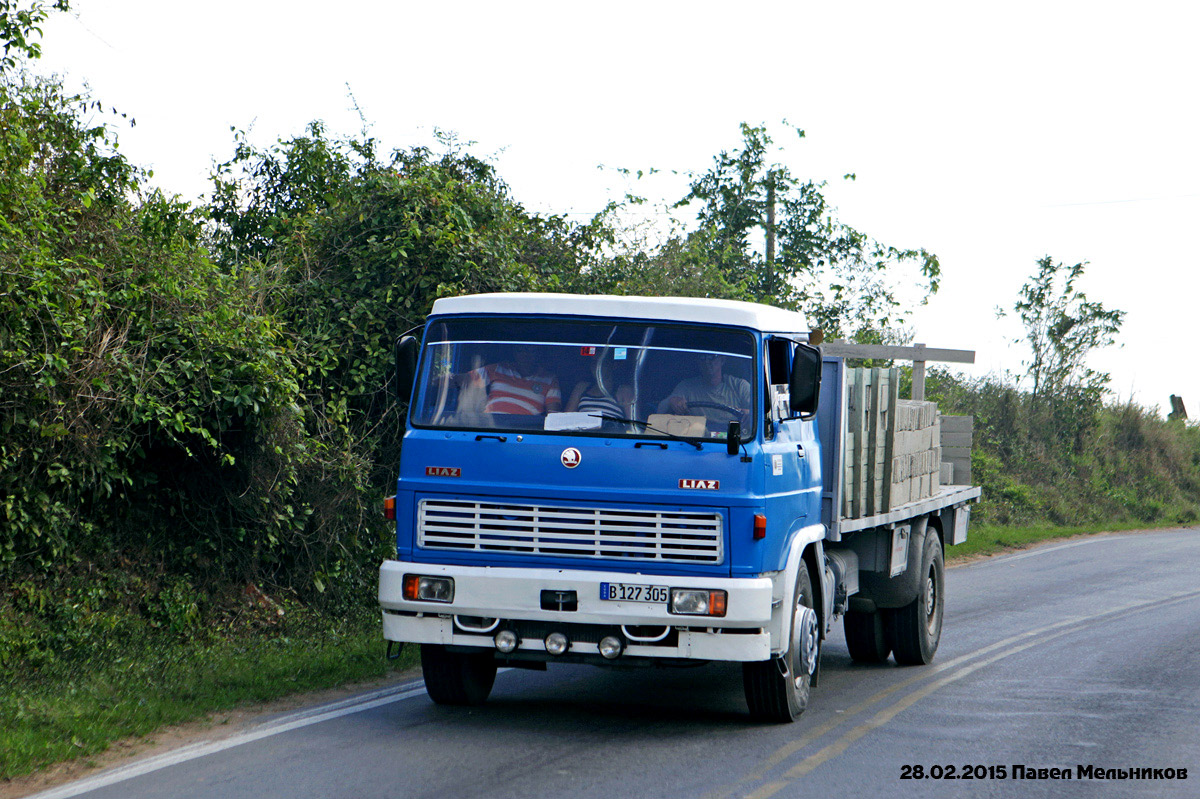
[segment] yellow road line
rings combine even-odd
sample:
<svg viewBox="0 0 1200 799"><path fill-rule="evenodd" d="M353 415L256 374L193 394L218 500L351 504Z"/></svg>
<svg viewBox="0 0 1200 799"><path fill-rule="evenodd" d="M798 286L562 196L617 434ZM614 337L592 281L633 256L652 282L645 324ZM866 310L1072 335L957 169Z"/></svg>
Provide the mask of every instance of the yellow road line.
<svg viewBox="0 0 1200 799"><path fill-rule="evenodd" d="M915 697L910 701L906 699L893 706L897 708L885 721L938 688L997 660L1040 643L1051 640L1079 625L1113 615L1147 609L1167 603L1200 596L1199 590L1162 598L1131 603L1092 614L1073 617L1014 635L941 663L922 668L919 673L884 689L846 710L844 714L806 732L800 737L778 748L754 769L735 782L705 794L703 799L726 799L736 793L741 786L764 779L767 773L796 753L841 725L849 719L869 709L891 695L909 686L957 667L966 662L1033 637L1039 637L1036 641L1010 649L999 656L975 665L956 676L937 681L910 696ZM764 799L781 789L786 783L765 794L760 793L776 783L768 783L746 796L756 799ZM853 739L847 742L846 746L873 728L868 721L863 731ZM832 752L825 759L840 753ZM1062 632L1046 637L1058 630Z"/></svg>
<svg viewBox="0 0 1200 799"><path fill-rule="evenodd" d="M1035 646L1072 632L1068 629L1059 631L1038 641L1031 641L984 660L963 668L912 693L885 709L880 711L867 722L852 729L835 742L825 747L785 773L788 780L794 780L809 773L823 763L844 752L853 743L871 731L885 724L901 712L945 685L958 680L992 663Z"/></svg>
<svg viewBox="0 0 1200 799"><path fill-rule="evenodd" d="M793 781L810 773L819 766L846 751L854 742L890 721L898 714L939 689L997 661L1068 634L1087 623L1109 616L1134 613L1183 601L1200 596L1200 591L1193 591L1161 599L1132 604L1100 613L1061 622L1041 629L1065 628L1067 624L1075 625L1011 648L994 656L970 665L927 685L880 711L867 722L851 729L836 741L805 759L785 773L785 780L768 783L747 795L746 799L767 799L790 785ZM1028 637L1038 631L1032 631L1012 638Z"/></svg>

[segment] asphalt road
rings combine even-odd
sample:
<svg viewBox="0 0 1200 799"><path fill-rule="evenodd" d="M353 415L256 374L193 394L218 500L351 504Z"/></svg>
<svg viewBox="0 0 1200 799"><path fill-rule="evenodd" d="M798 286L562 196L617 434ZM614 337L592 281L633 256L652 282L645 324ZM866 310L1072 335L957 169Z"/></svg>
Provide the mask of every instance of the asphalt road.
<svg viewBox="0 0 1200 799"><path fill-rule="evenodd" d="M346 798L585 797L683 797L712 799L814 796L1200 796L1200 528L1080 539L952 568L947 573L945 629L937 659L931 667L862 666L851 663L840 632L825 644L821 683L800 723L762 726L747 719L738 667L712 666L683 670L612 671L562 665L545 672L501 672L489 704L479 709L440 708L428 701L419 682L275 719L238 738L189 748L47 792L39 796L135 799L146 797ZM1188 779L1091 780L1017 779L1015 765L1036 769L1065 768L1075 778L1078 767L1187 769ZM983 778L945 780L949 766ZM943 777L904 780L915 766Z"/></svg>

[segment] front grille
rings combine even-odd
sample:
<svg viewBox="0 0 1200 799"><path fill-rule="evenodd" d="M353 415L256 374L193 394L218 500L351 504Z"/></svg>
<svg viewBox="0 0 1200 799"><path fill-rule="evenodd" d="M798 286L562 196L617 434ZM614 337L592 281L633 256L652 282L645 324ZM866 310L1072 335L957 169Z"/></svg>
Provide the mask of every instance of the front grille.
<svg viewBox="0 0 1200 799"><path fill-rule="evenodd" d="M723 518L718 513L570 507L428 499L418 502L417 544L422 548L498 552L581 558L624 558L643 561L716 564L723 560Z"/></svg>

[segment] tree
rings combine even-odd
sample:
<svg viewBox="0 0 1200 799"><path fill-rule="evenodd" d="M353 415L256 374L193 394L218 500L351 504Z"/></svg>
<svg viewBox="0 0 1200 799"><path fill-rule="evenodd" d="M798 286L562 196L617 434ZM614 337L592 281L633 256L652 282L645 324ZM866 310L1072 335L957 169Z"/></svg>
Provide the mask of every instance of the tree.
<svg viewBox="0 0 1200 799"><path fill-rule="evenodd" d="M1108 383L1109 375L1089 368L1086 362L1091 351L1114 344L1126 312L1107 308L1099 302L1090 301L1078 285L1084 273L1087 261L1068 267L1047 255L1037 262L1037 269L1021 289L1013 310L1017 312L1025 328L1025 340L1030 347L1031 359L1025 363L1033 383L1032 394L1035 399L1070 389L1078 389L1099 395Z"/></svg>
<svg viewBox="0 0 1200 799"><path fill-rule="evenodd" d="M1033 385L1020 421L1050 452L1064 447L1064 454L1077 454L1086 450L1089 431L1095 429L1109 375L1088 368L1087 359L1093 350L1114 344L1125 312L1105 308L1101 303L1090 301L1078 286L1084 274L1086 261L1068 267L1046 256L1037 262L1037 270L1023 286L1013 307L1023 323L1031 357L1024 365Z"/></svg>
<svg viewBox="0 0 1200 799"><path fill-rule="evenodd" d="M710 232L711 256L730 284L743 284L754 299L802 309L829 335L853 335L858 338L873 338L908 315L892 275L901 267L915 268L917 289L922 301L937 290L941 271L937 257L924 249L900 249L879 242L838 220L824 195L825 182L798 179L788 167L769 158L773 140L765 127L742 124L742 147L718 153L709 171L691 174L690 192L675 204L674 208L696 207L701 228ZM757 243L761 234L768 244L760 249ZM804 130L796 129L797 137L804 138Z"/></svg>

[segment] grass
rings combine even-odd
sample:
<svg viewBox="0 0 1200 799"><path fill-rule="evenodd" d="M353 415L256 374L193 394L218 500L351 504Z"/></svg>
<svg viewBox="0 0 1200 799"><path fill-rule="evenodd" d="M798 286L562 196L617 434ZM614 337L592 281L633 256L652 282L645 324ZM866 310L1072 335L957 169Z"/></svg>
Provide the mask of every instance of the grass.
<svg viewBox="0 0 1200 799"><path fill-rule="evenodd" d="M230 638L212 636L209 642L197 645L176 637L152 636L106 648L100 656L50 663L33 674L8 673L0 677L0 778L7 779L27 774L52 764L98 754L123 737L146 735L164 726L197 720L211 713L300 693L381 677L415 663L415 649L409 646L400 660L387 662L377 614L364 613L349 622L310 618L270 634L237 634Z"/></svg>

